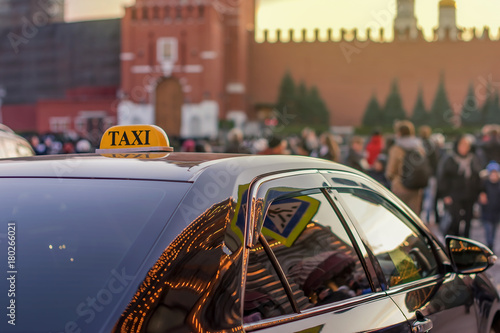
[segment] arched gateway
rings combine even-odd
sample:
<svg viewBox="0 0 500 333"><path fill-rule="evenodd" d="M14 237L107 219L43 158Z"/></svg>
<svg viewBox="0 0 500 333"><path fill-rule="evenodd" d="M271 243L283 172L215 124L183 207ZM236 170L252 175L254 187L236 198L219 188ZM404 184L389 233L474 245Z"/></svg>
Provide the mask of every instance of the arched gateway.
<svg viewBox="0 0 500 333"><path fill-rule="evenodd" d="M160 79L155 91L155 124L162 128L171 136L180 136L181 126L181 113L184 100L184 96L181 85L178 79L172 77Z"/></svg>

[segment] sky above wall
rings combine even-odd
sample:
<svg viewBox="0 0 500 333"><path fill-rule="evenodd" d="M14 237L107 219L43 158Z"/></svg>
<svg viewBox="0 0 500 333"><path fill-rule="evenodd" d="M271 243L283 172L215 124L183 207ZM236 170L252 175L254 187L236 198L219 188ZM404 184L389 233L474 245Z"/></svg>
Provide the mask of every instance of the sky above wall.
<svg viewBox="0 0 500 333"><path fill-rule="evenodd" d="M292 28L297 30L308 29L308 38L312 38L314 29L319 27L321 39L326 37L326 30L332 27L334 39L339 39L341 28L349 29L358 28L360 37L364 38L367 27L377 31L372 35L377 35L380 28L384 28L386 32L386 38L392 36L392 30L393 20L396 13L396 0L259 0L257 15L257 38L262 38L262 29L270 29L270 39L274 39L274 30L281 29L286 31ZM499 35L500 19L500 0L457 0L457 24L464 28L476 28L479 33L485 25L490 27L490 36L496 39ZM122 16L124 6L132 4L135 0L66 0L66 17L68 21L74 21L118 17ZM431 38L434 29L438 23L438 0L415 0L416 4L415 8L418 24L422 27L427 38ZM247 1L249 0L213 0L222 2ZM300 39L298 31L295 36Z"/></svg>

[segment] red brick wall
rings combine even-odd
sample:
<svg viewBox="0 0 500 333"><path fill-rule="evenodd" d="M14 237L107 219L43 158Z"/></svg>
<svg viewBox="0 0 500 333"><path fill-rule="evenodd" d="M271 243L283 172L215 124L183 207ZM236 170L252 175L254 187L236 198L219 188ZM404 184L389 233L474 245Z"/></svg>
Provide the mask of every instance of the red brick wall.
<svg viewBox="0 0 500 333"><path fill-rule="evenodd" d="M71 117L71 129L74 130L74 121L81 111L105 111L107 115L116 118L116 99L101 99L99 100L78 101L74 100L49 100L38 102L36 109L36 131L39 133L46 133L50 131L50 117Z"/></svg>
<svg viewBox="0 0 500 333"><path fill-rule="evenodd" d="M195 9L193 16L187 16L186 6L182 7L183 18L179 19L175 18L176 12L175 6L171 6L171 16L167 19L164 6L160 6L160 19L151 19L152 6L148 8L150 14L149 19L141 19L142 7L128 7L122 22L122 53L134 54L133 60L122 60L122 90L135 102L143 102L152 103L154 96L144 89L148 82L152 81L153 85L161 78L162 74L157 62L156 51L156 42L159 37L172 37L177 38L179 59L175 66L198 65L203 66L203 73L189 73L182 70L174 70L173 76L179 79L184 86L189 86L190 90L185 92L185 102L197 103L201 102L205 96L222 102L223 81L224 49L224 38L222 22L217 12L211 7L206 4L202 18ZM154 73L133 73L133 66L154 66ZM213 51L217 55L215 59L203 59L202 54L206 51ZM137 18L133 19L132 14L133 10L137 10Z"/></svg>
<svg viewBox="0 0 500 333"><path fill-rule="evenodd" d="M289 70L297 83L303 81L309 86L317 86L331 113L331 125L360 125L363 114L370 98L375 93L381 105L385 103L392 81L397 78L407 114L411 116L420 85L423 89L426 108L431 108L441 75L443 73L449 99L456 112L460 110L470 83L475 84L478 98L482 104L488 80L493 81L493 87L500 88L500 68L498 60L500 55L500 41L478 40L467 42L427 42L423 41L382 43L374 42L317 42L259 43L253 42L252 35L255 8L253 1L243 1L238 15L222 13L206 2L204 16L165 19L165 13L161 7L159 19L151 19L153 7L147 7L148 19L142 19L142 5L148 3L139 1L137 6L128 8L122 23L122 54L134 54L134 59L122 61L122 91L136 102L154 103L154 98L145 87L150 80L154 83L163 75L157 71L152 74L142 74L132 73L133 66L156 66L156 40L160 37L176 37L179 41L179 60L176 65L203 65L203 73L187 73L183 71L174 71L173 76L191 89L185 92L185 103L198 103L207 98L218 101L221 108L221 119L231 110L246 110L253 118L253 105L276 103L280 82L285 72ZM245 85L245 94L230 93L226 90L228 83L239 83ZM202 59L201 54L205 51L216 51L216 59ZM171 6L171 17L175 17L175 5ZM182 15L186 15L186 6L182 6ZM136 19L132 18L132 10L136 10Z"/></svg>
<svg viewBox="0 0 500 333"><path fill-rule="evenodd" d="M156 60L156 39L163 37L172 37L177 39L179 44L179 59L172 75L179 80L184 87L189 87L184 94L186 103L199 103L205 99L216 100L221 108L219 117L224 118L228 110L245 110L250 106L245 94L237 93L230 93L226 90L228 83L237 83L244 86L248 93L249 47L253 36L248 31L253 31L255 6L253 1L236 2L232 1L212 3L207 1L203 2L189 1L185 2L175 1L168 2L161 6L158 19L152 19L154 4L138 1L137 5L127 8L122 23L122 54L133 55L133 60L122 60L122 91L135 102L153 103L154 96L144 89L148 81L152 81L154 86L162 75ZM183 70L185 65L201 65L204 70L199 73L190 73ZM153 66L153 73L133 73L135 66ZM188 7L198 3L204 6L202 17L196 4L191 16ZM216 55L214 59L208 59L202 55L208 51ZM176 18L177 7L182 8L182 18ZM147 7L148 19L143 18L143 6ZM170 6L170 15L165 11L166 6Z"/></svg>
<svg viewBox="0 0 500 333"><path fill-rule="evenodd" d="M36 105L4 105L1 110L2 114L2 122L13 130L17 132L23 132L34 131L36 127L37 117L36 109Z"/></svg>
<svg viewBox="0 0 500 333"><path fill-rule="evenodd" d="M288 69L297 83L302 80L309 86L316 84L332 115L330 125L360 125L363 114L370 98L375 92L380 104L384 104L393 79L399 79L399 87L407 114L411 115L416 99L419 86L423 87L426 108L430 108L434 99L441 73L445 74L445 82L450 102L458 112L464 101L469 84L474 83L477 92L484 97L487 80L492 80L500 90L500 41L475 40L468 42L405 42L383 43L372 42L364 44L351 42L256 43L252 45L250 58L251 96L252 103L273 103L277 100L279 85L284 74ZM346 58L344 51L351 55ZM480 99L479 94L475 96Z"/></svg>

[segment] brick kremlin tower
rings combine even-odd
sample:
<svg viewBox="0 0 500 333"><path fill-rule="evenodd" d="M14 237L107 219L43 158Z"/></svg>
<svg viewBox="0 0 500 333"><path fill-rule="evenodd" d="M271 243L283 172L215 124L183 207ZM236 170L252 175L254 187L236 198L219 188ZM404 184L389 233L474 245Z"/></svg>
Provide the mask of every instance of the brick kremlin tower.
<svg viewBox="0 0 500 333"><path fill-rule="evenodd" d="M439 3L439 26L436 31L437 36L438 40L448 40L455 41L459 40L461 31L457 26L456 19L456 4L455 0L441 0Z"/></svg>
<svg viewBox="0 0 500 333"><path fill-rule="evenodd" d="M178 0L166 2L155 0L137 0L135 5L127 7L122 26L122 97L118 109L119 124L131 123L139 121L156 124L164 128L170 136L193 136L210 137L216 135L219 119L246 117L247 101L244 96L248 91L248 55L250 43L253 37L254 21L254 1L210 0Z"/></svg>
<svg viewBox="0 0 500 333"><path fill-rule="evenodd" d="M397 0L397 13L396 17L394 21L394 36L395 40L414 40L418 38L421 33L417 25L417 19L415 15L415 0Z"/></svg>

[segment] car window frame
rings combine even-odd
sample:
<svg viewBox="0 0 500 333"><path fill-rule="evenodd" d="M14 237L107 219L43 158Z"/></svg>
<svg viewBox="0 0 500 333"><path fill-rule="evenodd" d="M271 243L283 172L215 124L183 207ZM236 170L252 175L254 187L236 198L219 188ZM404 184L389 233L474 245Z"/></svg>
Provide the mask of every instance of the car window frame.
<svg viewBox="0 0 500 333"><path fill-rule="evenodd" d="M407 207L401 204L398 198L392 192L388 191L381 185L374 182L370 182L368 178L363 178L357 175L340 172L333 172L330 171L322 173L330 184L334 187L334 194L337 196L341 206L345 208L346 215L349 219L357 232L363 240L364 245L367 247L372 255L373 264L377 271L377 275L380 280L384 282L383 288L389 293L396 292L402 289L411 288L415 286L424 284L441 279L450 272L451 263L441 243L429 231L422 227L417 216ZM389 287L384 274L375 256L374 255L367 237L363 230L343 199L337 189L354 189L370 191L381 197L383 199L407 219L410 224L423 236L427 239L437 264L437 272L430 276L414 281L403 283L400 285ZM357 184L359 186L337 184L336 187L329 178L332 175L345 178Z"/></svg>
<svg viewBox="0 0 500 333"><path fill-rule="evenodd" d="M257 234L262 243L262 239L269 246L258 227L260 219L264 216L266 211L265 207L269 207L272 202L282 196L277 197L268 202L264 203L265 195L271 189L279 187L285 187L287 181L297 181L297 176L310 176L312 181L306 182L307 186L291 191L283 196L293 193L301 193L315 190L319 190L329 203L331 208L336 214L345 230L362 265L366 276L372 288L371 293L324 305L301 312L296 303L294 304L293 293L276 256L271 252L272 256L266 253L277 273L293 308L299 310L294 313L261 320L254 323L242 324L245 331L253 331L271 327L290 322L299 320L313 316L340 310L347 307L356 306L364 302L388 296L382 289L378 280L378 276L372 274L376 272L371 259L367 261L367 250L356 230L352 229L353 225L343 216L344 210L329 193L332 188L318 169L301 170L262 176L254 180L250 186L249 191L246 219L245 256L242 272L242 298L245 294L246 276L248 265L249 252L254 244ZM286 181L280 186L269 186L277 181ZM240 310L243 318L243 302ZM283 277L286 284L282 281Z"/></svg>
<svg viewBox="0 0 500 333"><path fill-rule="evenodd" d="M321 173L329 184L331 184L333 189L344 187L333 184L327 175L334 175L345 178L358 184L359 187L366 189L370 189L375 192L383 195L384 198L388 199L393 206L409 219L414 226L429 239L432 240L433 247L435 254L439 259L444 273L448 272L452 264L447 252L445 244L434 235L411 209L407 206L391 191L387 189L387 188L366 175L360 175L356 173L348 172L337 170L322 170Z"/></svg>

